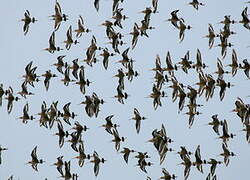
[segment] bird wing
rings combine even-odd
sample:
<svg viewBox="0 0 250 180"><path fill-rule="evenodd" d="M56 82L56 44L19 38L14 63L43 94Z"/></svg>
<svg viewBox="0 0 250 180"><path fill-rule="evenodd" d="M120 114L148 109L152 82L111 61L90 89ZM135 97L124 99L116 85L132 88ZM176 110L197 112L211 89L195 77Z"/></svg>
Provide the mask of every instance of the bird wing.
<svg viewBox="0 0 250 180"><path fill-rule="evenodd" d="M32 159L37 159L37 153L36 155L37 147L36 145L35 148L32 150L31 155Z"/></svg>
<svg viewBox="0 0 250 180"><path fill-rule="evenodd" d="M137 133L139 133L141 125L141 120L136 120L136 129Z"/></svg>
<svg viewBox="0 0 250 180"><path fill-rule="evenodd" d="M97 176L99 172L99 163L95 163L94 166L94 172L95 176Z"/></svg>
<svg viewBox="0 0 250 180"><path fill-rule="evenodd" d="M99 11L99 0L95 0L94 2L94 6L97 11Z"/></svg>

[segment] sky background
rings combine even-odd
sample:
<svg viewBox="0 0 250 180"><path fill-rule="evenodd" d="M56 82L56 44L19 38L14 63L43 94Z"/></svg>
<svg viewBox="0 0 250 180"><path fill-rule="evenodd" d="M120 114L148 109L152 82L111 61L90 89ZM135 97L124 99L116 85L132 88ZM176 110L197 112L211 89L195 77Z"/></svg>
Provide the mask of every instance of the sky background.
<svg viewBox="0 0 250 180"><path fill-rule="evenodd" d="M218 156L222 151L221 142L213 131L211 127L204 125L210 121L213 114L217 114L220 120L227 119L229 131L238 135L228 142L229 148L238 156L230 158L229 166L222 165L217 167L216 174L220 180L248 179L249 151L249 146L245 138L245 132L239 132L243 127L237 115L229 112L235 107L234 103L237 97L241 97L245 102L249 103L249 83L243 71L239 70L233 79L230 73L224 76L225 81L229 81L236 86L226 90L224 101L219 101L219 88L215 89L214 97L206 102L203 95L197 99L197 103L205 105L198 110L203 113L195 117L195 121L191 129L188 128L188 116L182 114L188 110L186 108L178 115L178 102L173 103L171 99L172 90L167 88L168 84L163 85L163 89L169 97L162 99L162 106L154 110L152 104L152 99L146 98L152 91L154 72L149 70L154 67L156 54L159 54L163 66L165 66L166 51L170 51L173 63L179 62L186 52L190 49L190 59L195 61L197 47L201 52L203 60L209 67L203 72L213 74L216 70L217 57L221 58L219 47L208 49L208 39L202 37L208 33L208 23L212 24L217 33L224 27L217 23L224 19L224 15L231 15L231 18L237 21L241 20L241 12L247 5L242 1L215 0L207 1L201 1L206 4L197 11L183 0L177 1L165 1L159 0L158 14L152 14L150 24L156 28L148 31L149 38L140 36L136 48L127 54L135 60L134 69L138 71L140 75L131 82L125 79L125 91L130 95L123 106L114 97L119 80L113 77L121 66L117 61L121 59L120 54L110 58L108 71L103 68L102 60L90 67L82 62L80 64L85 66L86 77L93 82L87 89L86 95L90 95L95 91L106 103L101 108L98 118L89 118L86 114L83 106L78 105L84 98L77 85L71 84L67 87L59 80L63 78L52 65L59 55L66 55L65 60L69 63L76 58L83 60L86 56L85 52L91 42L92 34L96 36L98 46L107 47L112 51L105 34L105 27L97 26L112 16L112 0L100 0L100 8L98 14L94 8L92 0L59 1L63 12L69 16L69 20L61 23L61 27L56 33L56 44L65 49L63 42L66 38L66 31L71 24L72 29L76 29L79 15L83 17L85 24L92 32L88 34L84 34L79 40L81 44L73 45L69 51L65 50L51 54L41 49L48 48L48 40L54 28L54 22L48 16L54 14L55 1L48 0L40 1L22 0L24 1L11 0L2 2L0 9L2 24L0 31L0 47L1 51L0 70L0 82L4 84L5 89L12 85L15 93L21 90L22 79L20 77L25 73L24 68L31 60L37 68L37 73L41 74L50 69L57 74L57 78L51 79L49 91L46 91L42 81L35 84L35 88L29 88L35 95L14 103L13 111L8 116L7 109L7 103L5 99L0 110L1 117L0 136L0 144L10 150L2 152L3 162L0 166L0 179L7 179L10 175L14 175L15 179L56 179L60 176L55 167L49 166L55 162L58 156L64 155L64 160L71 160L71 171L79 174L79 179L146 179L147 175L154 179L160 178L162 167L177 175L179 179L183 179L184 167L177 165L182 161L176 153L182 145L194 152L198 144L201 148L201 155L203 159L214 158L224 160ZM93 164L87 163L80 169L77 160L71 159L78 154L72 150L69 143L65 142L64 146L60 149L58 145L58 137L52 135L58 130L56 126L50 130L39 126L37 119L25 124L15 118L22 116L23 107L27 101L30 106L29 114L38 114L43 100L49 105L55 100L59 100L58 108L61 109L66 103L71 102L70 109L79 115L74 119L90 128L83 136L86 153L91 153L95 150L108 161L101 165L98 177L94 177ZM114 114L113 122L120 125L119 134L128 138L120 147L128 147L143 152L148 152L154 165L146 168L149 174L145 174L136 166L137 162L131 155L128 166L124 161L122 155L117 153L111 141L113 137L98 127L105 123L105 117ZM115 28L125 34L124 41L128 43L119 48L121 52L131 45L132 36L127 34L133 30L134 23L142 20L144 15L139 12L152 5L150 0L142 0L138 2L125 0L120 6L124 8L123 13L130 18L122 22L124 29ZM174 148L175 152L169 152L163 164L159 166L159 157L157 151L151 143L146 143L151 137L151 132L155 129L160 129L161 123L165 125L167 133L174 141L169 147ZM249 57L249 31L240 24L233 24L230 28L238 34L229 37L238 55L239 62ZM180 10L177 16L185 18L185 23L194 27L185 33L185 40L179 44L178 30L173 27L171 23L163 21L170 18L170 13L176 9ZM198 75L195 70L190 70L187 75L180 69L176 74L177 80L186 85L198 82ZM35 145L39 146L36 154L47 162L38 165L39 172L35 172L26 162L30 160L30 154ZM26 9L39 21L30 25L29 31L25 37L22 30L23 22L20 22ZM133 110L135 106L146 119L141 125L141 132L137 134L135 128L135 122L129 120L133 115ZM200 173L195 167L191 168L189 179L205 179L211 166L203 165L204 174ZM228 48L227 55L223 61L224 66L231 63L232 48ZM219 44L219 39L215 39L215 45ZM65 125L64 129L68 130L71 126Z"/></svg>

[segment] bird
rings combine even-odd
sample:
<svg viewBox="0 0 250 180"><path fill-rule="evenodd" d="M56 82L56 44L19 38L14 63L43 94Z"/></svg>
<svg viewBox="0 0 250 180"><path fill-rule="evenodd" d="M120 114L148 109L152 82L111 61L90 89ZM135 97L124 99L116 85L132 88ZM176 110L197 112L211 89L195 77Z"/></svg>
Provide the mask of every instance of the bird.
<svg viewBox="0 0 250 180"><path fill-rule="evenodd" d="M187 93L187 97L189 98L189 105L191 106L193 106L196 107L194 108L199 107L203 105L198 105L196 102L197 97L198 93L198 91L191 86L189 84L187 87L190 92Z"/></svg>
<svg viewBox="0 0 250 180"><path fill-rule="evenodd" d="M23 116L18 118L19 119L21 119L23 123L27 124L28 122L28 120L32 120L35 119L33 116L28 114L29 108L28 102L24 105L23 110Z"/></svg>
<svg viewBox="0 0 250 180"><path fill-rule="evenodd" d="M28 32L29 28L29 26L31 22L34 23L38 20L35 19L35 17L31 17L30 13L27 9L24 14L25 17L22 19L20 20L24 22L23 31L25 36Z"/></svg>
<svg viewBox="0 0 250 180"><path fill-rule="evenodd" d="M44 126L44 127L48 128L48 124L46 123L50 122L50 118L49 118L47 106L45 101L44 100L41 106L41 111L38 113L36 114L40 116L39 120L40 126Z"/></svg>
<svg viewBox="0 0 250 180"><path fill-rule="evenodd" d="M245 124L249 123L248 122L249 117L248 112L247 114L248 109L246 105L241 98L237 97L237 100L235 102L235 106L237 107L230 112L236 112L238 116L239 117L241 118L241 122Z"/></svg>
<svg viewBox="0 0 250 180"><path fill-rule="evenodd" d="M56 166L57 170L61 175L62 177L64 174L62 170L63 164L64 166L63 157L65 156L60 156L58 157L57 158L57 162L53 163L52 166Z"/></svg>
<svg viewBox="0 0 250 180"><path fill-rule="evenodd" d="M158 106L162 106L161 99L161 97L166 97L165 94L165 92L160 90L157 86L158 85L154 84L152 89L152 93L148 96L151 98L153 98L153 108L156 110Z"/></svg>
<svg viewBox="0 0 250 180"><path fill-rule="evenodd" d="M223 128L222 126L223 134L223 135L219 137L219 138L223 140L223 144L224 142L226 146L227 145L227 141L229 141L229 139L234 137L236 135L231 133L229 135L227 122L225 119L223 122Z"/></svg>
<svg viewBox="0 0 250 180"><path fill-rule="evenodd" d="M224 70L224 69L223 65L220 59L218 57L217 60L217 71L214 73L218 74L218 79L223 79L223 75L226 74L230 73L229 72Z"/></svg>
<svg viewBox="0 0 250 180"><path fill-rule="evenodd" d="M186 151L188 150L184 147L186 146L182 146L180 147L181 149L182 150L176 153L179 154L182 160L184 160L184 158L186 155L189 159L191 154L192 156L193 153L189 151Z"/></svg>
<svg viewBox="0 0 250 180"><path fill-rule="evenodd" d="M58 75L51 73L51 70L47 70L44 74L40 75L46 78L44 80L44 85L46 89L46 91L48 91L50 83L50 79L54 77L58 77L56 76Z"/></svg>
<svg viewBox="0 0 250 180"><path fill-rule="evenodd" d="M58 56L57 59L57 63L54 63L53 66L54 66L58 69L56 70L62 74L64 74L62 68L66 66L64 65L68 65L62 60L67 56L65 55L60 55L62 56Z"/></svg>
<svg viewBox="0 0 250 180"><path fill-rule="evenodd" d="M183 86L181 83L179 87L178 85L178 91L179 103L178 104L179 112L183 110L185 102L185 99L187 95L184 90L183 87Z"/></svg>
<svg viewBox="0 0 250 180"><path fill-rule="evenodd" d="M221 161L217 161L216 159L211 158L209 159L211 160L206 163L211 164L210 171L210 172L213 176L215 173L215 169L216 171L217 164L222 164L222 162Z"/></svg>
<svg viewBox="0 0 250 180"><path fill-rule="evenodd" d="M76 136L80 137L83 131L87 131L89 129L86 125L82 125L77 121L75 121L74 125L75 125L72 129L73 131L74 129L77 135Z"/></svg>
<svg viewBox="0 0 250 180"><path fill-rule="evenodd" d="M37 156L37 146L35 146L31 153L32 160L27 163L27 164L31 164L32 168L36 171L38 171L37 165L40 164L44 163L45 161L42 159L39 160Z"/></svg>
<svg viewBox="0 0 250 180"><path fill-rule="evenodd" d="M137 152L135 150L124 147L123 148L123 149L120 153L124 154L123 155L124 160L128 165L128 160L130 153L132 153Z"/></svg>
<svg viewBox="0 0 250 180"><path fill-rule="evenodd" d="M94 159L89 162L94 163L94 172L95 176L97 176L99 172L100 167L100 163L104 163L106 160L104 158L100 158L97 152L95 150L92 156L93 158Z"/></svg>
<svg viewBox="0 0 250 180"><path fill-rule="evenodd" d="M79 155L74 158L78 159L78 164L81 168L84 164L86 158L87 159L89 160L91 158L90 154L85 154L84 146L82 142L81 144L80 142L78 150L79 154Z"/></svg>
<svg viewBox="0 0 250 180"><path fill-rule="evenodd" d="M60 80L65 84L63 85L68 86L70 82L75 82L75 80L71 79L69 74L70 68L71 67L67 67L64 72L64 78Z"/></svg>
<svg viewBox="0 0 250 180"><path fill-rule="evenodd" d="M128 17L127 16L122 14L123 8L118 8L114 11L113 12L112 20L113 18L115 20L114 25L115 26L117 26L121 28L122 30L123 27L121 23L121 21L127 19Z"/></svg>
<svg viewBox="0 0 250 180"><path fill-rule="evenodd" d="M49 125L50 129L52 128L55 121L56 121L60 122L58 121L60 113L60 112L57 107L58 101L55 101L51 103L50 108L49 108L47 113L49 117Z"/></svg>
<svg viewBox="0 0 250 180"><path fill-rule="evenodd" d="M216 81L211 74L206 74L206 78L207 82L205 89L206 91L205 93L206 101L208 101L208 99L213 97L215 87Z"/></svg>
<svg viewBox="0 0 250 180"><path fill-rule="evenodd" d="M184 23L184 19L182 18L180 18L179 24L178 28L179 27L178 29L180 30L179 35L179 39L180 39L179 43L181 43L184 39L184 34L186 29L190 30L192 27L189 25L185 25Z"/></svg>
<svg viewBox="0 0 250 180"><path fill-rule="evenodd" d="M114 56L116 54L112 53L109 53L108 49L106 48L104 48L103 51L104 52L99 55L102 56L103 56L103 65L106 71L108 69L109 59L110 56Z"/></svg>
<svg viewBox="0 0 250 180"><path fill-rule="evenodd" d="M13 103L14 101L18 101L20 98L16 96L17 97L14 97L13 92L13 90L11 86L9 86L8 90L6 92L7 97L4 98L7 99L8 103L7 106L7 110L8 114L10 114L13 108Z"/></svg>
<svg viewBox="0 0 250 180"><path fill-rule="evenodd" d="M226 88L229 88L233 86L230 82L227 82L226 84L225 80L222 79L224 78L218 78L217 80L217 84L216 85L220 87L220 92L219 93L221 102L222 101L225 95Z"/></svg>
<svg viewBox="0 0 250 180"><path fill-rule="evenodd" d="M120 63L126 68L127 68L128 64L130 61L130 59L127 54L128 54L128 52L130 48L127 48L127 49L123 51L122 55L122 59L117 62Z"/></svg>
<svg viewBox="0 0 250 180"><path fill-rule="evenodd" d="M187 74L189 69L192 68L192 64L193 62L189 60L190 56L189 54L190 54L188 50L187 52L183 58L181 58L181 61L176 64L180 64L183 71Z"/></svg>
<svg viewBox="0 0 250 180"><path fill-rule="evenodd" d="M197 11L199 7L200 6L204 6L206 5L197 1L199 0L193 0L193 1L188 3L188 4L193 6Z"/></svg>
<svg viewBox="0 0 250 180"><path fill-rule="evenodd" d="M192 164L191 160L190 160L189 156L185 155L183 157L183 162L179 164L186 166L185 167L184 172L184 178L185 180L189 177L190 171Z"/></svg>
<svg viewBox="0 0 250 180"><path fill-rule="evenodd" d="M194 164L193 165L197 167L198 171L199 170L202 174L203 172L202 164L206 164L206 160L202 160L201 158L200 151L200 145L198 145L195 152L195 157L196 161L192 163Z"/></svg>
<svg viewBox="0 0 250 180"><path fill-rule="evenodd" d="M135 128L136 126L136 132L139 133L140 132L141 124L141 120L145 120L147 118L145 117L140 115L140 113L135 107L134 110L134 117L131 118L136 121Z"/></svg>
<svg viewBox="0 0 250 180"><path fill-rule="evenodd" d="M180 22L180 20L177 15L177 14L179 11L180 10L175 10L171 12L171 18L170 18L166 21L170 21L175 28L179 29L179 27L177 23L179 20Z"/></svg>
<svg viewBox="0 0 250 180"><path fill-rule="evenodd" d="M249 73L250 67L250 65L248 61L246 60L248 59L244 59L243 61L243 65L241 64L239 64L239 68L244 70L244 72L248 79L250 79Z"/></svg>
<svg viewBox="0 0 250 180"><path fill-rule="evenodd" d="M240 20L239 23L243 24L243 25L246 29L250 30L250 26L249 25L250 21L248 17L248 12L247 14L248 7L245 7L241 14L242 18L241 22Z"/></svg>
<svg viewBox="0 0 250 180"><path fill-rule="evenodd" d="M132 49L134 49L137 43L139 35L140 35L139 27L137 23L134 23L133 31L129 33L129 34L133 36L132 39Z"/></svg>
<svg viewBox="0 0 250 180"><path fill-rule="evenodd" d="M55 31L53 31L49 39L49 47L44 49L44 50L49 52L50 53L54 53L56 51L64 50L59 47L56 47L55 42Z"/></svg>
<svg viewBox="0 0 250 180"><path fill-rule="evenodd" d="M224 157L224 162L227 167L229 163L229 157L232 156L237 156L232 152L230 152L226 144L224 143L222 143L223 153L222 153L219 155Z"/></svg>
<svg viewBox="0 0 250 180"><path fill-rule="evenodd" d="M64 139L66 136L67 138L69 134L68 131L64 131L63 125L62 125L61 121L58 121L57 124L58 132L53 135L55 135L59 137L59 146L61 149L64 144Z"/></svg>
<svg viewBox="0 0 250 180"><path fill-rule="evenodd" d="M97 47L96 42L97 44L95 36L92 36L92 38L91 43L86 52L86 54L87 58L84 60L82 60L88 64L88 65L92 67L92 63L94 62L95 64L96 60L96 56L95 58L96 50L100 49L99 50L101 49Z"/></svg>
<svg viewBox="0 0 250 180"><path fill-rule="evenodd" d="M123 89L121 85L120 84L118 85L116 91L117 89L117 95L116 95L113 97L118 99L118 103L119 101L121 104L125 104L124 103L123 97L125 99L127 99L128 95L129 96L125 91L123 94Z"/></svg>
<svg viewBox="0 0 250 180"><path fill-rule="evenodd" d="M112 134L114 137L112 140L112 142L115 142L115 148L118 152L120 148L120 143L125 141L125 138L124 137L120 137L119 133L116 127L115 126L112 130Z"/></svg>
<svg viewBox="0 0 250 180"><path fill-rule="evenodd" d="M54 26L54 30L57 31L59 28L62 21L67 21L68 19L68 15L62 13L61 7L58 1L57 0L54 8L55 10L55 14L50 16L55 22Z"/></svg>
<svg viewBox="0 0 250 180"><path fill-rule="evenodd" d="M226 66L230 66L232 70L231 73L233 77L235 76L239 67L237 56L235 49L233 49L232 52L232 56L231 60L232 58L232 63Z"/></svg>
<svg viewBox="0 0 250 180"><path fill-rule="evenodd" d="M111 123L113 122L111 121L114 116L115 115L110 115L105 118L106 124L104 124L100 127L104 127L107 132L112 135L113 135L112 128L115 128L119 126L119 125Z"/></svg>
<svg viewBox="0 0 250 180"><path fill-rule="evenodd" d="M22 90L16 93L19 94L26 99L26 97L30 95L34 95L34 93L28 91L27 87L27 83L28 82L24 81L21 86Z"/></svg>
<svg viewBox="0 0 250 180"><path fill-rule="evenodd" d="M213 28L212 24L208 24L208 30L209 34L205 36L204 37L204 38L208 38L209 40L209 48L210 50L213 46L214 42L214 38L219 37L219 34L215 34L215 32Z"/></svg>
<svg viewBox="0 0 250 180"><path fill-rule="evenodd" d="M198 49L197 48L196 59L196 64L193 64L192 67L197 69L195 70L198 72L202 71L202 69L207 68L205 67L209 67L204 63L203 62L200 50Z"/></svg>
<svg viewBox="0 0 250 180"><path fill-rule="evenodd" d="M67 162L66 160L64 163L65 169L65 173L60 177L62 177L66 180L69 180L73 177L70 169L71 168L70 165L71 167L71 162L69 161Z"/></svg>
<svg viewBox="0 0 250 180"><path fill-rule="evenodd" d="M81 34L85 32L87 33L91 32L91 30L87 28L84 27L84 21L82 17L83 16L79 16L78 23L78 29L77 29L73 31L76 32L76 37L79 38L83 35Z"/></svg>
<svg viewBox="0 0 250 180"><path fill-rule="evenodd" d="M220 35L221 35L225 38L229 38L231 35L235 35L237 33L233 31L231 31L230 26L230 24L225 24L222 31L221 29L220 31Z"/></svg>
<svg viewBox="0 0 250 180"><path fill-rule="evenodd" d="M67 31L66 36L67 36L67 40L64 41L66 49L69 50L70 49L72 44L76 44L79 43L76 39L75 42L72 38L72 27L71 24Z"/></svg>
<svg viewBox="0 0 250 180"><path fill-rule="evenodd" d="M219 36L220 38L220 44L216 45L220 47L221 47L221 53L222 59L224 59L227 53L227 47L231 47L234 45L232 44L229 42L228 43L228 38L227 38L224 36L220 34Z"/></svg>
<svg viewBox="0 0 250 180"><path fill-rule="evenodd" d="M131 117L133 118L131 119L136 121L136 124L135 124L137 135L140 131L141 125L141 120L145 120L147 118L145 117L140 115L140 113L135 107L134 109L134 117Z"/></svg>
<svg viewBox="0 0 250 180"><path fill-rule="evenodd" d="M173 140L167 136L166 130L163 124L162 125L160 130L155 129L152 133L153 138L152 138L147 142L152 142L154 146L157 150L160 157L160 164L162 164L165 159L167 152L170 151L170 152L174 150L173 149L168 147L168 144L172 142L173 142Z"/></svg>
<svg viewBox="0 0 250 180"><path fill-rule="evenodd" d="M72 74L75 78L76 79L78 80L78 71L80 67L78 63L78 59L79 58L75 59L72 61L73 65L68 67L70 68L68 69L72 69Z"/></svg>
<svg viewBox="0 0 250 180"><path fill-rule="evenodd" d="M138 159L138 163L137 166L139 166L142 171L146 173L147 173L146 166L150 166L154 164L150 162L147 162L146 160L147 158L151 158L150 157L147 153L148 152L136 152L139 154L134 157Z"/></svg>
<svg viewBox="0 0 250 180"><path fill-rule="evenodd" d="M154 27L149 25L149 21L148 21L144 19L144 20L141 21L141 26L139 28L141 37L142 36L146 36L148 39L149 37L147 33L147 30L151 30L156 28Z"/></svg>
<svg viewBox="0 0 250 180"><path fill-rule="evenodd" d="M99 98L97 94L94 92L92 94L93 101L94 107L93 105L93 110L96 118L97 118L100 111L100 105L105 103L105 101L103 99Z"/></svg>
<svg viewBox="0 0 250 180"><path fill-rule="evenodd" d="M68 103L63 106L63 113L61 113L61 117L63 117L63 119L68 125L72 125L71 124L69 121L70 118L74 119L76 117L74 116L78 116L73 112L72 111L71 113L69 108L71 104L71 102Z"/></svg>
<svg viewBox="0 0 250 180"><path fill-rule="evenodd" d="M194 118L196 114L197 115L203 114L201 112L197 111L195 106L189 105L188 107L189 111L185 113L185 114L189 116L189 128L191 128L194 122Z"/></svg>
<svg viewBox="0 0 250 180"><path fill-rule="evenodd" d="M33 62L32 60L27 66L26 64L25 71L25 75L22 76L25 80L24 79L25 83L23 83L22 88L23 89L21 94L19 95L28 95L29 93L27 92L27 88L25 87L27 83L33 87L34 87L34 82L39 82L38 76L39 77L36 73L37 66L33 67L32 68Z"/></svg>
<svg viewBox="0 0 250 180"><path fill-rule="evenodd" d="M77 145L83 143L82 136L82 134L80 134L76 131L71 133L70 134L71 139L67 140L67 142L71 143L71 147L75 152L79 152L78 151Z"/></svg>
<svg viewBox="0 0 250 180"><path fill-rule="evenodd" d="M163 177L162 175L159 179L168 180L174 179L178 177L174 174L171 175L165 168L162 168Z"/></svg>
<svg viewBox="0 0 250 180"><path fill-rule="evenodd" d="M80 91L84 94L86 93L86 89L85 86L89 86L91 82L87 79L85 77L85 69L84 71L85 67L84 66L80 66L79 77L79 82L78 80L75 84L79 85L80 87Z"/></svg>
<svg viewBox="0 0 250 180"><path fill-rule="evenodd" d="M118 88L122 88L120 89L124 90L124 80L125 74L122 68L121 68L119 69L118 70L118 74L117 74L113 77L118 77L119 81L118 79L118 83L120 87Z"/></svg>
<svg viewBox="0 0 250 180"><path fill-rule="evenodd" d="M225 25L228 25L236 23L236 21L232 20L231 21L231 16L230 15L226 15L225 14L224 19L225 20L218 22Z"/></svg>
<svg viewBox="0 0 250 180"><path fill-rule="evenodd" d="M214 116L213 114L211 118L214 119L210 122L207 124L213 126L213 128L214 132L218 135L220 135L219 130L219 126L223 126L223 121L219 121L218 116L218 114L214 114Z"/></svg>
<svg viewBox="0 0 250 180"><path fill-rule="evenodd" d="M167 67L162 69L164 70L162 71L167 71L170 75L174 75L174 70L177 70L177 66L175 65L173 65L170 53L168 50L166 57L166 63Z"/></svg>

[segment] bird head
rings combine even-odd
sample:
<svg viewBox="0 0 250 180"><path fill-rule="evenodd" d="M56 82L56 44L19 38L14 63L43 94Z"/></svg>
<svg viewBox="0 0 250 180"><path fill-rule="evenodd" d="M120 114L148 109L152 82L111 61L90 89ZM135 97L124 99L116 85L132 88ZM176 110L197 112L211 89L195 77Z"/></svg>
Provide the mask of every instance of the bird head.
<svg viewBox="0 0 250 180"><path fill-rule="evenodd" d="M178 178L177 177L174 173L172 176L172 179Z"/></svg>
<svg viewBox="0 0 250 180"><path fill-rule="evenodd" d="M76 44L80 43L80 42L76 40L75 39L74 44Z"/></svg>
<svg viewBox="0 0 250 180"><path fill-rule="evenodd" d="M231 133L230 136L232 138L237 135Z"/></svg>
<svg viewBox="0 0 250 180"><path fill-rule="evenodd" d="M37 21L34 17L33 17L31 21L33 23Z"/></svg>
<svg viewBox="0 0 250 180"><path fill-rule="evenodd" d="M167 150L171 152L175 150L171 148L169 148L169 149Z"/></svg>
<svg viewBox="0 0 250 180"><path fill-rule="evenodd" d="M236 156L236 153L235 155L232 151L230 154L232 156Z"/></svg>
<svg viewBox="0 0 250 180"><path fill-rule="evenodd" d="M102 164L103 163L106 161L108 161L103 158L101 160Z"/></svg>
<svg viewBox="0 0 250 180"><path fill-rule="evenodd" d="M41 164L45 162L45 161L41 159L40 158L39 163L41 163Z"/></svg>
<svg viewBox="0 0 250 180"><path fill-rule="evenodd" d="M68 15L64 14L63 15L63 21L67 21L68 19Z"/></svg>

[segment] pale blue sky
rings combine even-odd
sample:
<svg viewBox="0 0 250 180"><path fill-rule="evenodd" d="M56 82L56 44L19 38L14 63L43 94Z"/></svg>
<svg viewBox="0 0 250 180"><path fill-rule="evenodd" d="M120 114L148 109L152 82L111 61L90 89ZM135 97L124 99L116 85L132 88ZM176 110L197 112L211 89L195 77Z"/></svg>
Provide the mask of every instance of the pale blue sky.
<svg viewBox="0 0 250 180"><path fill-rule="evenodd" d="M51 54L41 50L48 47L48 40L53 30L54 22L50 20L48 16L53 14L55 2L50 0L39 1L23 0L24 1L11 0L2 2L0 9L0 15L2 19L0 49L1 47L0 76L0 82L4 84L4 89L11 85L16 93L20 90L22 81L20 77L24 74L24 67L32 60L34 65L38 66L37 73L41 74L50 69L60 77L51 80L49 91L46 92L42 82L36 83L34 89L30 88L35 95L14 103L14 108L9 116L6 112L6 100L0 108L1 119L0 134L0 144L10 149L2 153L3 163L0 167L0 179L5 179L13 174L16 179L42 179L46 177L50 180L56 179L59 175L55 167L49 166L56 161L56 157L63 155L65 160L71 160L71 170L79 174L79 179L146 179L147 175L155 179L160 178L163 166L171 173L175 173L179 179L183 179L184 167L176 165L182 161L174 152L169 152L163 164L159 166L159 155L151 143L144 143L151 138L151 133L155 128L159 129L163 122L166 128L167 134L175 141L169 146L179 152L180 146L184 146L191 151L195 151L197 145L201 145L201 156L205 159L214 158L224 160L216 155L222 153L221 142L211 128L204 125L210 121L213 114L218 114L221 120L225 119L228 121L229 131L238 134L229 143L229 148L238 156L231 158L229 167L218 166L216 172L220 180L248 179L249 147L245 139L245 132L240 132L242 125L239 118L229 111L233 109L236 97L242 97L244 102L248 102L249 88L249 82L241 69L233 79L230 75L225 75L225 80L232 82L235 86L227 90L223 101L219 102L219 88L215 89L214 97L206 102L203 96L197 99L197 103L205 105L198 110L204 113L196 117L192 128L188 130L188 117L181 114L187 111L186 107L182 113L178 114L178 102L172 103L171 96L171 90L163 87L169 97L162 99L162 106L155 111L152 107L152 99L146 98L151 92L154 74L150 69L154 67L156 54L160 55L164 67L167 50L170 51L174 63L178 62L189 49L191 60L196 58L196 48L200 49L203 60L209 67L205 72L210 73L216 72L216 60L220 55L220 48L216 47L209 50L208 45L208 40L201 37L207 34L208 23L212 23L216 32L223 26L217 23L223 19L225 15L231 15L231 18L237 21L241 20L241 12L246 6L243 1L230 1L226 0L216 1L202 1L207 5L198 11L187 5L187 1L166 1L159 0L158 14L151 14L151 23L156 29L148 31L149 38L139 37L137 45L133 51L129 51L129 56L136 60L133 67L141 74L131 82L125 80L125 91L130 95L123 105L112 98L116 93L117 79L112 78L122 65L115 63L121 56L111 57L108 70L104 70L101 60L91 68L86 65L86 77L94 82L87 89L86 95L90 95L94 91L107 102L102 106L98 118L89 118L84 111L84 107L78 105L84 98L77 85L64 86L60 80L62 76L51 66L59 55L67 55L65 59L69 63L76 58L83 60L86 56L85 52L90 43L92 35L96 36L98 46L112 48L106 43L105 28L98 26L112 15L112 0L100 0L100 8L98 14L94 8L92 0L59 1L63 12L69 15L69 20L62 23L60 28L56 33L56 44L63 47L67 29L71 24L74 30L77 26L78 15L82 15L86 25L92 32L81 37L77 46L72 45L71 49ZM57 131L56 127L51 130L40 128L37 120L24 124L15 119L22 115L22 108L27 101L30 105L30 114L35 114L39 112L42 101L46 101L48 105L54 100L59 100L58 108L62 109L64 104L72 101L71 108L78 116L74 119L87 126L91 129L83 134L86 153L91 153L95 150L108 161L101 165L99 175L95 177L93 171L93 164L86 163L83 168L79 168L76 160L70 159L77 155L66 142L61 150L58 146L58 138L52 135ZM136 167L137 161L130 157L128 166L124 161L121 154L117 153L111 141L112 137L104 130L98 127L104 123L104 117L114 113L113 121L121 126L119 130L120 135L127 137L126 141L120 145L144 152L147 151L151 157L150 161L155 164L151 167L147 167L148 175ZM143 18L143 14L137 13L152 5L150 0L142 0L138 3L127 0L120 6L124 8L123 13L130 18L123 22L122 34L126 34L132 31L134 22L139 23ZM249 57L249 31L240 24L233 24L230 28L238 34L229 37L238 55L239 61ZM180 10L178 15L184 18L186 23L193 27L190 31L186 31L184 41L179 45L178 32L169 22L163 22L170 17L170 12L176 9ZM24 164L31 159L30 154L35 145L38 145L37 157L45 159L46 163L38 166L39 172L35 172L31 167ZM26 9L39 20L31 25L28 33L25 37L22 31L23 23L19 21L23 16ZM199 80L195 70L190 70L188 76L180 70L176 74L177 79L184 84L193 84ZM142 124L140 134L136 134L135 123L129 120L133 115L134 106L138 109L142 115L148 118ZM204 174L199 173L196 168L192 167L189 178L197 180L204 179L209 171L209 166L204 165ZM132 36L125 35L124 39L127 43L121 48L121 52L131 45ZM229 48L227 55L223 61L224 65L231 63L231 48ZM215 39L215 45L219 43L219 39ZM71 128L65 125L65 129Z"/></svg>

